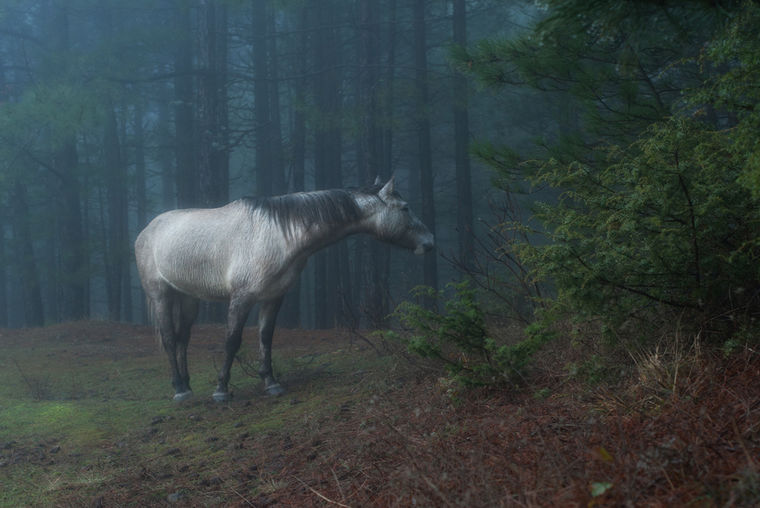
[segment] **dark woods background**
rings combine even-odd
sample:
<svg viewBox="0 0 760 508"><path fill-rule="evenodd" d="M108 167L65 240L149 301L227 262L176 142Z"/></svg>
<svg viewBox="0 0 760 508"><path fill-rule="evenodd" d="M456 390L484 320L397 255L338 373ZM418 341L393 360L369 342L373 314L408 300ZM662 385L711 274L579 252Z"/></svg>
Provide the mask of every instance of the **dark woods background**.
<svg viewBox="0 0 760 508"><path fill-rule="evenodd" d="M156 213L177 207L216 206L245 195L273 195L295 191L366 185L395 173L400 190L427 225L437 233L439 250L421 259L358 237L315 256L282 312L281 325L325 326L379 323L412 286L424 283L435 287L451 270L438 262L441 253L457 258L472 250L473 192L484 209L489 176L472 176L467 148L472 129L488 129L488 120L470 121L467 113L484 105L467 101L467 83L447 62L451 45L465 43L469 32L508 33L518 13L509 2L486 1L360 0L165 0L159 1L77 0L3 1L0 7L0 206L0 326L30 326L92 317L141 322L146 316L131 249L135 236ZM210 308L207 320L220 311Z"/></svg>
<svg viewBox="0 0 760 508"><path fill-rule="evenodd" d="M376 326L419 284L445 289L448 281L466 279L478 293L476 300L460 285L466 308L481 306L491 324L506 317L525 325L538 319L545 324L570 317L609 341L630 335L662 336L665 329L688 327L698 334L755 334L760 300L760 142L759 2L744 0L529 1L519 0L1 0L0 13L0 326L27 326L92 317L138 322L147 319L132 257L133 237L155 215L170 208L218 205L239 197L368 184L395 173L400 190L435 235L438 248L423 259L356 237L315 256L284 306L279 324L290 326ZM219 308L206 307L204 319L219 318Z"/></svg>

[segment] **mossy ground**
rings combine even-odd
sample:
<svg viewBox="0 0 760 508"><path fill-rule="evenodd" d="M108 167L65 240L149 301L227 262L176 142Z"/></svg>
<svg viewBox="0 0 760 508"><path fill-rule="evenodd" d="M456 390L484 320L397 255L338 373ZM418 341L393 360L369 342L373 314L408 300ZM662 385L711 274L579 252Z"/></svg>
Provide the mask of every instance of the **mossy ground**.
<svg viewBox="0 0 760 508"><path fill-rule="evenodd" d="M250 461L249 473L238 494L245 497L276 488L266 476L267 466L254 464L246 450L269 440L277 442L293 428L305 426L336 410L373 385L374 372L387 369L388 359L354 343L345 333L277 331L274 366L288 391L283 397L271 398L264 394L248 350L256 350L255 330L246 330L246 346L233 369L233 401L221 405L209 398L215 386L216 371L222 360L223 329L211 326L199 327L190 345L189 360L195 398L179 404L173 402L166 360L149 328L94 322L19 331L3 331L0 339L0 471L3 485L0 494L0 506L87 504L102 498L124 505L171 501L214 505L238 496L224 489L231 468L238 467L241 461Z"/></svg>
<svg viewBox="0 0 760 508"><path fill-rule="evenodd" d="M255 373L255 332L248 329L241 361L233 366L233 401L221 405L210 400L222 356L221 327L198 326L189 352L194 399L174 404L166 362L149 327L84 322L39 329L0 332L0 506L412 506L760 506L760 353L747 345L726 356L723 352L679 354L678 369L670 369L661 356L642 357L619 379L608 382L567 375L572 349L557 342L543 351L525 385L507 390L466 390L388 354L384 356L344 331L276 331L274 367L288 392L277 399L266 396Z"/></svg>

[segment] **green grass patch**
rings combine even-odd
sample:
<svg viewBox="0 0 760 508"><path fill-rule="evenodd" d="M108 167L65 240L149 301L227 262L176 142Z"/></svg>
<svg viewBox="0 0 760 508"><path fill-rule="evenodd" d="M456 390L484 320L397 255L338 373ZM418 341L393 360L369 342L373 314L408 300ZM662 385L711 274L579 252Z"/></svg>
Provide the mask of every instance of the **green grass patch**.
<svg viewBox="0 0 760 508"><path fill-rule="evenodd" d="M288 391L279 399L264 395L255 354L243 354L233 367L232 402L217 405L210 398L224 354L210 342L191 344L189 362L195 398L180 404L174 404L165 355L143 336L140 343L117 326L113 338L104 338L102 329L87 336L88 324L78 324L77 335L53 333L46 329L24 331L22 339L0 343L0 475L0 506L90 505L101 497L116 505L149 505L166 503L170 498L198 504L222 504L240 499L224 489L231 485L250 496L273 490L270 482L278 463L262 463L260 473L255 468L261 453L278 455L283 440L305 432L339 413L342 407L375 386L392 369L389 360L345 343L335 344L328 339L291 346L283 343L275 352L275 372Z"/></svg>

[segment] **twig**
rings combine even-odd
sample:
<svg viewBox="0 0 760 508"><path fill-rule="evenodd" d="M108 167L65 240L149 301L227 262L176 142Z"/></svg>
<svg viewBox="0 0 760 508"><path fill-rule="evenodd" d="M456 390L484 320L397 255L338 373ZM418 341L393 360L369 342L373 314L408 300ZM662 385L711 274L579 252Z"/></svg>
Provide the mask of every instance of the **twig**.
<svg viewBox="0 0 760 508"><path fill-rule="evenodd" d="M232 492L241 498L246 504L250 506L254 506L254 504L244 496L236 490L237 489L231 488Z"/></svg>
<svg viewBox="0 0 760 508"><path fill-rule="evenodd" d="M731 421L733 429L736 435L736 437L750 465L752 465L753 469L757 469L758 465L752 457L747 448L745 444L741 434L738 429L735 418L732 417Z"/></svg>
<svg viewBox="0 0 760 508"><path fill-rule="evenodd" d="M344 502L346 499L346 497L340 484L340 482L334 469L334 468L331 467L331 471L335 480L336 484L342 499Z"/></svg>
<svg viewBox="0 0 760 508"><path fill-rule="evenodd" d="M321 499L329 503L334 504L338 506L346 508L350 508L350 506L331 499L325 496L310 486L302 480L295 476L291 476L295 479L300 482L303 486L307 488Z"/></svg>

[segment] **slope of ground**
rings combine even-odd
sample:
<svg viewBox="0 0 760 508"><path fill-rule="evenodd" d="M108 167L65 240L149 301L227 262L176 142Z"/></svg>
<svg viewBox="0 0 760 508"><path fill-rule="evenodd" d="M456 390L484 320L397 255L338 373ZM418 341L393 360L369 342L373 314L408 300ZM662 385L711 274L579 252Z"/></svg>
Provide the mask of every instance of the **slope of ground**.
<svg viewBox="0 0 760 508"><path fill-rule="evenodd" d="M190 368L196 398L184 404L172 404L165 360L149 328L98 322L83 322L29 330L0 332L0 505L191 506L322 506L555 506L559 505L614 506L754 506L760 503L760 354L748 348L727 358L704 354L692 359L691 367L656 377L657 370L640 366L638 378L615 390L570 384L523 387L508 393L463 392L443 380L420 375L394 356L381 356L361 340L341 331L276 331L275 368L289 392L278 398L266 398L255 375L253 330L246 332L247 348L233 371L234 400L220 405L209 400L222 356L221 328L208 326L197 329L190 350Z"/></svg>

